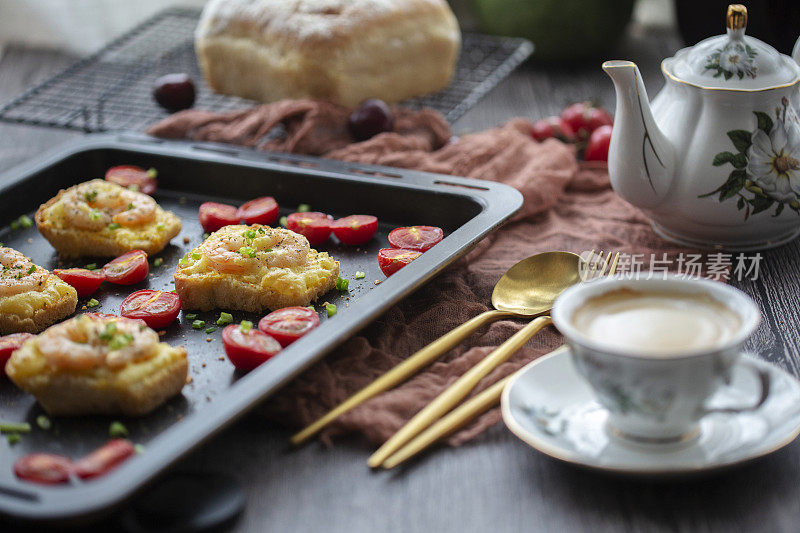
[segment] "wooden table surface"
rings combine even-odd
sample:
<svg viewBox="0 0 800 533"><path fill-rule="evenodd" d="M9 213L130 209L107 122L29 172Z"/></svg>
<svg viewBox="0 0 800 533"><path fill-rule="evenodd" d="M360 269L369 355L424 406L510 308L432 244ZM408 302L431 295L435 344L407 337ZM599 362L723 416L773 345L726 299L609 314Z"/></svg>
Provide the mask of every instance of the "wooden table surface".
<svg viewBox="0 0 800 533"><path fill-rule="evenodd" d="M371 531L426 532L517 531L797 531L800 523L800 444L796 442L772 456L715 476L667 482L652 482L619 478L562 465L530 449L500 424L475 441L458 449L439 449L401 471L371 472L364 463L372 449L360 441L337 441L332 449L316 443L295 451L287 447L289 432L251 414L189 456L180 466L194 469L225 472L236 476L247 489L247 508L232 531L352 532ZM534 118L553 114L572 101L597 98L613 110L613 88L596 62L582 66L544 67L527 63L454 125L458 133L483 129L519 115ZM765 320L748 347L796 375L800 375L800 288L800 242L764 254L758 281L738 284L760 304ZM58 53L10 47L0 61L0 103L69 64L74 59ZM663 84L658 62L681 46L676 36L669 32L633 28L617 55L638 62L652 98ZM0 171L33 157L45 149L78 137L78 133L0 123ZM0 522L0 532L12 527Z"/></svg>

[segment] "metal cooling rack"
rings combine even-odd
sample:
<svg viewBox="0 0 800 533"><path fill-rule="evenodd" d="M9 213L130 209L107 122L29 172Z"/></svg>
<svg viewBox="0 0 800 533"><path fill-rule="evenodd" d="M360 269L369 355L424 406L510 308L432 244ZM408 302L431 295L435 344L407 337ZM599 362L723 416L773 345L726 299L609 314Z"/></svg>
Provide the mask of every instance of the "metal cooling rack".
<svg viewBox="0 0 800 533"><path fill-rule="evenodd" d="M0 120L11 122L95 132L143 129L168 115L151 98L151 88L155 79L165 73L186 72L195 79L198 91L195 108L225 112L252 106L252 101L213 93L202 81L193 46L194 32L199 16L198 10L170 9L151 18L89 57L82 59L50 79L34 87L0 107ZM441 111L451 123L459 118L531 54L533 47L530 42L521 39L465 33L460 57L454 78L449 87L437 94L404 102L413 107L427 106Z"/></svg>

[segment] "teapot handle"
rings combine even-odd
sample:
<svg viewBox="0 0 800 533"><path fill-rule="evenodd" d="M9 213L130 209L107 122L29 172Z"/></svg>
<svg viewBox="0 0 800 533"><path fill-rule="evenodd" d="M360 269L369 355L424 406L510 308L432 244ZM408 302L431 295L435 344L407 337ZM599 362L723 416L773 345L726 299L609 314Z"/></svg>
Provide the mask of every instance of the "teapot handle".
<svg viewBox="0 0 800 533"><path fill-rule="evenodd" d="M800 65L800 38L798 38L797 42L796 42L792 53L792 57L795 61L797 63Z"/></svg>

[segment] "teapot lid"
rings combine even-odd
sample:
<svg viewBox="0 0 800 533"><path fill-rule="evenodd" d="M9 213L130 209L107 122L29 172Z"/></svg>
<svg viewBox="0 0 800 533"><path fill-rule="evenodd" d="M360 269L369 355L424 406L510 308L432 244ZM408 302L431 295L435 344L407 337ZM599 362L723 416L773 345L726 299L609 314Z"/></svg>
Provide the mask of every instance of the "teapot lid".
<svg viewBox="0 0 800 533"><path fill-rule="evenodd" d="M727 34L705 39L693 47L680 50L674 57L665 60L663 67L666 73L675 79L701 87L735 90L761 90L794 83L800 75L800 68L794 60L780 53L769 45L758 39L745 35L747 20L747 8L740 4L733 4L728 7L726 20Z"/></svg>

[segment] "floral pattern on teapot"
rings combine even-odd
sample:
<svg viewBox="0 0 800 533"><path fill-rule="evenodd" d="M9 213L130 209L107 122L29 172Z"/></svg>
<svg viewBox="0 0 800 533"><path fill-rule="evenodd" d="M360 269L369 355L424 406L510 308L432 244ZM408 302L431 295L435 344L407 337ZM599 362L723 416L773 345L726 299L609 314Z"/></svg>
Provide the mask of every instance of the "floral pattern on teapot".
<svg viewBox="0 0 800 533"><path fill-rule="evenodd" d="M768 210L775 206L773 216L779 216L787 205L800 216L800 121L786 99L782 98L781 107L775 108L775 120L763 111L754 111L758 125L754 131L740 130L727 131L727 135L737 152L724 151L715 155L712 164L716 166L732 165L733 169L724 183L716 189L698 197L702 198L717 194L720 202L736 199L737 208L744 211L745 221L752 215Z"/></svg>
<svg viewBox="0 0 800 533"><path fill-rule="evenodd" d="M757 74L757 68L754 62L757 51L750 46L744 43L734 42L726 45L724 48L718 49L708 57L705 67L706 71L715 71L714 78L724 76L725 80L729 80L735 75L741 80L746 76L756 80Z"/></svg>

